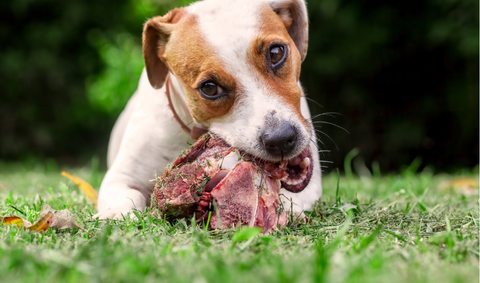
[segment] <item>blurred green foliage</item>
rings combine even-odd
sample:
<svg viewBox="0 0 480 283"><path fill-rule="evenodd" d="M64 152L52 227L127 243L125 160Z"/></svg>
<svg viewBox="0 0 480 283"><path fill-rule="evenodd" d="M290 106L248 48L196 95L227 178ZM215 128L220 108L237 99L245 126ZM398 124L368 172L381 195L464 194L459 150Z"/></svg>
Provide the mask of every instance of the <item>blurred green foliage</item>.
<svg viewBox="0 0 480 283"><path fill-rule="evenodd" d="M99 74L95 74L87 78L87 95L91 104L95 107L114 117L118 116L133 93L136 89L144 65L141 42L141 32L137 33L131 33L118 31L107 33L97 29L91 31L88 35L88 40L98 51L105 68ZM172 8L188 5L191 1L171 1L167 0L159 1L149 0L135 1L131 0L129 5L133 14L137 20L138 27L141 28L143 21L154 16L166 14Z"/></svg>
<svg viewBox="0 0 480 283"><path fill-rule="evenodd" d="M114 41L110 41L98 31L97 31L90 34L89 39L98 50L102 60L105 65L105 69L99 74L88 77L86 83L87 93L90 103L109 114L114 114L118 115L136 88L144 65L142 51L141 47L132 35L125 33L118 34Z"/></svg>
<svg viewBox="0 0 480 283"><path fill-rule="evenodd" d="M310 17L309 55L303 64L301 80L309 96L319 104L311 103L312 113L337 112L341 114L332 119L325 115L317 117L321 149L333 150L322 158L335 161L331 168L337 166L352 148L357 147L366 164L378 159L381 169L396 169L410 163L417 157L439 169L450 169L460 166L472 166L478 163L478 0L426 0L413 3L370 0L309 0L308 5ZM188 5L189 1L145 0L92 1L17 0L0 2L0 159L18 159L28 156L53 157L63 161L87 160L92 154L104 155L110 130L115 120L136 88L143 65L141 50L142 23L148 18L164 14L171 8ZM334 123L348 130L348 134L323 122Z"/></svg>

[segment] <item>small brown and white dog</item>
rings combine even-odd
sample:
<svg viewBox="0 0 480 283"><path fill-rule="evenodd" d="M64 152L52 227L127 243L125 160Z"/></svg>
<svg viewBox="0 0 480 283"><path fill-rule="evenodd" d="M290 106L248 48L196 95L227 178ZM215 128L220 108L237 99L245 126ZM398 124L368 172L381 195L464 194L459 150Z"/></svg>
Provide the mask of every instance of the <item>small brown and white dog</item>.
<svg viewBox="0 0 480 283"><path fill-rule="evenodd" d="M322 195L320 164L315 136L306 99L299 81L301 64L307 54L308 36L308 22L306 6L304 0L206 0L196 2L185 8L174 9L164 16L151 19L146 22L143 33L143 50L146 68L141 77L138 88L115 124L110 139L108 153L108 171L101 185L98 202L98 212L93 218L109 218L120 219L135 209L144 210L148 205L153 189L152 179L156 173L161 175L167 164L176 158L200 132L208 130L219 136L232 146L264 160L279 162L288 162L287 169L288 177L282 180L284 208L293 208L293 212L297 214L309 209ZM189 125L193 129L191 134L184 131Z"/></svg>

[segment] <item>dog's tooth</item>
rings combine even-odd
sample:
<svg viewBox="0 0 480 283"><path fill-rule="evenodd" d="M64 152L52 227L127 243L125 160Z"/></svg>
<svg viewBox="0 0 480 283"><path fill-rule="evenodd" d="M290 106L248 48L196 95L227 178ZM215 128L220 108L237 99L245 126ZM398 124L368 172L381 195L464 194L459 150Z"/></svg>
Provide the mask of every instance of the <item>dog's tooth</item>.
<svg viewBox="0 0 480 283"><path fill-rule="evenodd" d="M305 169L309 167L311 162L309 157L305 157L300 164L300 167Z"/></svg>

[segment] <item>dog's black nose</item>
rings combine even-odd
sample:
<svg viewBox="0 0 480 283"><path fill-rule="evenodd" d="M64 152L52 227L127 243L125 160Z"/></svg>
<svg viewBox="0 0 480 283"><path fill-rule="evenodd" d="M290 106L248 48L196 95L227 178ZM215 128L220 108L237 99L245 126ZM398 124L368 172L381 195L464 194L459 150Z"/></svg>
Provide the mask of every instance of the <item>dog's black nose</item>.
<svg viewBox="0 0 480 283"><path fill-rule="evenodd" d="M282 125L277 127L269 127L262 136L262 141L265 148L267 152L278 157L284 157L289 155L294 149L296 144L297 138L297 134L294 128L289 125Z"/></svg>

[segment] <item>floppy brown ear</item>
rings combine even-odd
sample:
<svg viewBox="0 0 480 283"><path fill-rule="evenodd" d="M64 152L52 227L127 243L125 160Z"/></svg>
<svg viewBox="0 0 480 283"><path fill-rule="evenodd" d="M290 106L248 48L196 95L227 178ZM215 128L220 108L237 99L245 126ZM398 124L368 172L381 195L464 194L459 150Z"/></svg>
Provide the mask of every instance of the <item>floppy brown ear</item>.
<svg viewBox="0 0 480 283"><path fill-rule="evenodd" d="M143 35L143 54L148 77L149 81L153 88L158 89L162 87L165 81L169 71L168 67L164 62L165 48L171 33L173 31L175 24L181 15L181 9L176 9L171 11L162 17L155 17L147 21L144 26Z"/></svg>
<svg viewBox="0 0 480 283"><path fill-rule="evenodd" d="M308 17L305 0L268 0L268 2L271 7L277 14L281 18L285 25L290 36L295 43L300 53L302 61L305 59L308 47Z"/></svg>

